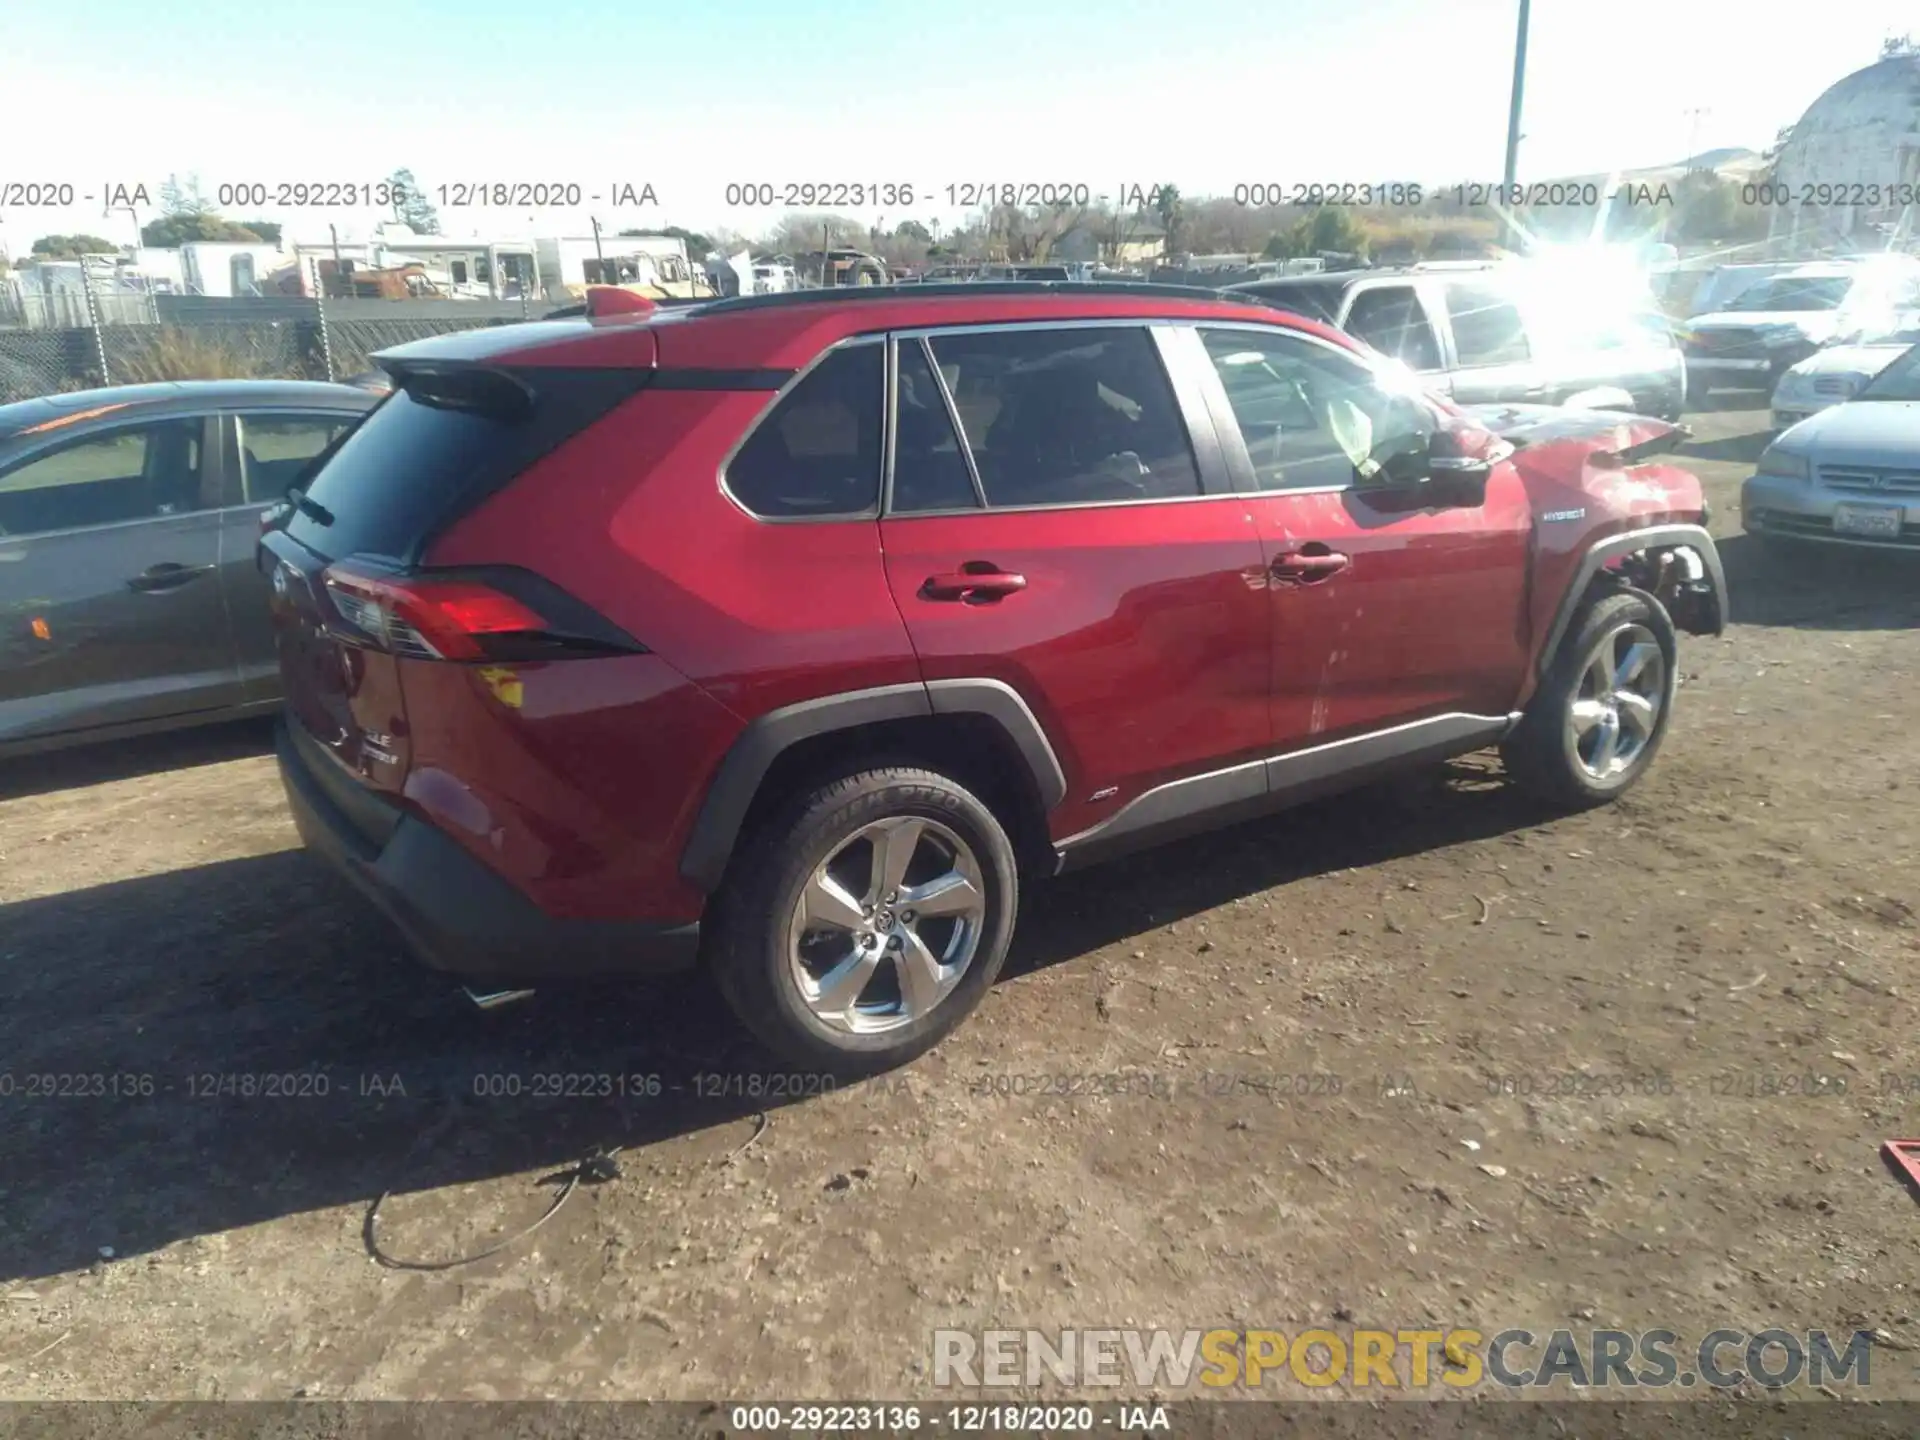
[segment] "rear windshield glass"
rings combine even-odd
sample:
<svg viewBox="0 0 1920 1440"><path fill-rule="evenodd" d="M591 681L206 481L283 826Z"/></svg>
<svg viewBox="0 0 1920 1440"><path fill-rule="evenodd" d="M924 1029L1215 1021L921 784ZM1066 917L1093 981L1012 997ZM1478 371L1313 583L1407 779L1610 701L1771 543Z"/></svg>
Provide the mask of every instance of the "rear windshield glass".
<svg viewBox="0 0 1920 1440"><path fill-rule="evenodd" d="M520 476L533 464L642 389L654 372L645 369L548 367L537 371L456 366L443 372L413 373L304 481L306 505L299 507L285 529L290 537L329 559L367 553L412 563L437 532Z"/></svg>
<svg viewBox="0 0 1920 1440"><path fill-rule="evenodd" d="M404 559L491 453L500 449L510 425L480 413L428 406L399 390L377 408L310 481L305 494L312 504L297 511L285 527L290 537L329 558L363 553Z"/></svg>

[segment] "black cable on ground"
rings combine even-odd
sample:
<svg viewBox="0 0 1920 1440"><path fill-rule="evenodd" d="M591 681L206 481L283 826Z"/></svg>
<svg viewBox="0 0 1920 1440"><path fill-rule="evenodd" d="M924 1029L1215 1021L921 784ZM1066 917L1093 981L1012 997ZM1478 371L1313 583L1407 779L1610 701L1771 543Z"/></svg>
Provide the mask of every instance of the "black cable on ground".
<svg viewBox="0 0 1920 1440"><path fill-rule="evenodd" d="M436 1272L465 1266L499 1254L536 1231L558 1213L580 1184L599 1184L619 1178L621 1171L616 1159L620 1146L609 1150L597 1150L573 1166L542 1178L542 1183L564 1181L563 1186L544 1213L529 1224L476 1253L446 1260L409 1260L392 1257L381 1248L379 1240L379 1212L392 1193L391 1188L382 1192L369 1209L363 1227L363 1241L368 1254L384 1267L402 1270Z"/></svg>

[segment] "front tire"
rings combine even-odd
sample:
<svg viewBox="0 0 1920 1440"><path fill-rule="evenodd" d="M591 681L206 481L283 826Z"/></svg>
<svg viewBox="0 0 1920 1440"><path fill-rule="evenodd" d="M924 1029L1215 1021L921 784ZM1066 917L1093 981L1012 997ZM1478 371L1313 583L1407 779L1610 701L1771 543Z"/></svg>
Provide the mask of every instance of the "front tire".
<svg viewBox="0 0 1920 1440"><path fill-rule="evenodd" d="M1500 748L1509 775L1528 791L1560 807L1582 809L1610 802L1631 788L1649 768L1666 733L1678 677L1676 636L1671 620L1656 598L1636 590L1626 590L1597 599L1575 620L1520 722Z"/></svg>
<svg viewBox="0 0 1920 1440"><path fill-rule="evenodd" d="M980 1003L1004 964L1019 900L1013 845L993 812L965 787L934 771L890 766L839 778L793 800L757 831L730 877L719 908L712 962L718 986L739 1019L776 1054L800 1067L841 1075L872 1073L904 1064L939 1043Z"/></svg>

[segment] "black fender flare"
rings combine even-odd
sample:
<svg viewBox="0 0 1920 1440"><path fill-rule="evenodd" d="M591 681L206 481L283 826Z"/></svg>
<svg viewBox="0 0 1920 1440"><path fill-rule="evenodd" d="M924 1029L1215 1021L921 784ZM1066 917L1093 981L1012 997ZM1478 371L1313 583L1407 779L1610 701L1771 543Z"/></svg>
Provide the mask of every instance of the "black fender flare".
<svg viewBox="0 0 1920 1440"><path fill-rule="evenodd" d="M979 714L1001 726L1024 760L1043 808L1051 810L1066 797L1066 780L1059 759L1038 719L1016 689L1002 681L982 677L906 683L823 696L775 709L750 722L729 748L709 786L681 857L680 875L708 895L719 887L749 809L764 778L779 756L793 745L821 735L885 721L953 714Z"/></svg>
<svg viewBox="0 0 1920 1440"><path fill-rule="evenodd" d="M1704 526L1696 524L1666 524L1623 532L1600 539L1583 554L1580 565L1562 595L1551 626L1535 658L1535 676L1545 674L1593 579L1607 563L1634 553L1652 548L1686 548L1699 555L1715 599L1713 635L1723 634L1728 610L1727 588L1724 570L1715 542Z"/></svg>

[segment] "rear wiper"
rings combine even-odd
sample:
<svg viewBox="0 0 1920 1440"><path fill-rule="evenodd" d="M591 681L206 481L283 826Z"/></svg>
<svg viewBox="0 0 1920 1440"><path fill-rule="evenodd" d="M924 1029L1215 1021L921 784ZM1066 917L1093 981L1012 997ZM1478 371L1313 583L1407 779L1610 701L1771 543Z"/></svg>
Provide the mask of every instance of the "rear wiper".
<svg viewBox="0 0 1920 1440"><path fill-rule="evenodd" d="M324 506L310 499L302 488L296 485L288 488L285 499L298 510L322 526L331 526L335 518L332 512Z"/></svg>

